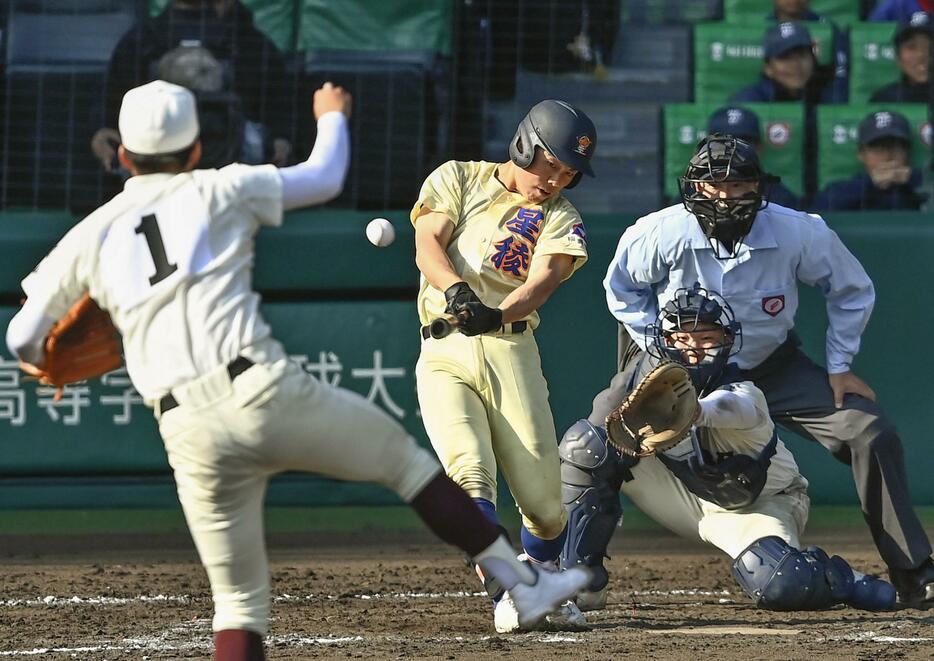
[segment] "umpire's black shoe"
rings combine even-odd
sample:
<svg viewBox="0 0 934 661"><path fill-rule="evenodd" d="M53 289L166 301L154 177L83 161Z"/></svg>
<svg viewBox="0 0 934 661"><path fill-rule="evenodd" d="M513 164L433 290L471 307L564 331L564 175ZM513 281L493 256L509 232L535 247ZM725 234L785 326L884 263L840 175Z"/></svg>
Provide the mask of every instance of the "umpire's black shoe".
<svg viewBox="0 0 934 661"><path fill-rule="evenodd" d="M930 557L918 568L910 570L902 570L890 569L890 577L897 590L897 605L902 608L910 608L923 609L934 608L934 561Z"/></svg>

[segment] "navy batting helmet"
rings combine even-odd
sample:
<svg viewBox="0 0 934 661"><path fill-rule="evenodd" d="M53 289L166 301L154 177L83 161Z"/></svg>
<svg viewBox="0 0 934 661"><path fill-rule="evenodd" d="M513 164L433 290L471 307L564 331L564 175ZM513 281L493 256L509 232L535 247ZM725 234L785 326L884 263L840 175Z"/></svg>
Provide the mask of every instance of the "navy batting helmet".
<svg viewBox="0 0 934 661"><path fill-rule="evenodd" d="M597 138L595 126L588 116L578 109L563 101L550 99L542 101L531 108L527 115L520 123L514 137L509 145L508 152L512 161L521 168L528 169L534 159L536 147L540 147L550 153L568 167L579 172L565 188L572 188L578 184L582 174L594 177L590 160L596 148Z"/></svg>
<svg viewBox="0 0 934 661"><path fill-rule="evenodd" d="M726 134L713 133L700 142L686 169L685 173L679 180L682 200L686 209L694 214L708 239L719 241L729 252L727 256L732 258L736 255L742 240L750 231L759 210L767 206L768 190L771 184L778 182L779 178L764 171L760 163L756 147L745 140ZM708 196L698 185L705 183L720 184L728 182L756 182L755 190L735 198L721 198ZM719 247L715 245L717 257L721 257Z"/></svg>
<svg viewBox="0 0 934 661"><path fill-rule="evenodd" d="M696 282L692 288L681 288L675 291L673 297L660 311L655 322L647 327L646 332L650 339L647 349L650 354L660 359L673 360L684 365L690 374L698 393L703 396L717 387L729 358L740 351L742 344L741 324L736 320L732 309L724 298L717 293L706 289ZM700 349L690 349L675 346L673 335L677 333L687 333L713 330L719 327L724 331L721 344ZM688 355L693 353L696 358L692 362Z"/></svg>

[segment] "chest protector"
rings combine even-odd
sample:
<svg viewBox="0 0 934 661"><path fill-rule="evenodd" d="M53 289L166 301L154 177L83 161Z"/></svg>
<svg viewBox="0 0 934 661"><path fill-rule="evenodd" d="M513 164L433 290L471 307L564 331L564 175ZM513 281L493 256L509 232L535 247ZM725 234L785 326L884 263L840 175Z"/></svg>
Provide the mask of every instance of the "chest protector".
<svg viewBox="0 0 934 661"><path fill-rule="evenodd" d="M737 510L751 505L759 496L767 480L767 472L776 450L778 437L775 429L769 442L755 458L741 453L717 460L702 447L699 436L707 436L706 428L695 428L691 435L692 451L684 458L674 458L661 453L656 456L684 485L695 496L729 510Z"/></svg>

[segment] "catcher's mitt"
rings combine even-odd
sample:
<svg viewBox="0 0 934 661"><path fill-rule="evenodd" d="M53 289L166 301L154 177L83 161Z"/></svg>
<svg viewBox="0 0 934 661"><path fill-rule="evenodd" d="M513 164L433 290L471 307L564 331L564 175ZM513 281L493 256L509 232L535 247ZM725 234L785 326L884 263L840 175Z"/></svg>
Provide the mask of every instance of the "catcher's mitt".
<svg viewBox="0 0 934 661"><path fill-rule="evenodd" d="M609 442L626 455L642 457L667 450L675 445L688 434L699 413L699 406L696 392L687 369L681 364L671 361L661 363L646 375L621 404L606 417L606 426Z"/></svg>
<svg viewBox="0 0 934 661"><path fill-rule="evenodd" d="M100 376L122 366L121 346L117 331L107 312L101 309L87 293L52 328L46 338L44 364L34 373L40 383L57 387L56 400L60 399L65 385Z"/></svg>

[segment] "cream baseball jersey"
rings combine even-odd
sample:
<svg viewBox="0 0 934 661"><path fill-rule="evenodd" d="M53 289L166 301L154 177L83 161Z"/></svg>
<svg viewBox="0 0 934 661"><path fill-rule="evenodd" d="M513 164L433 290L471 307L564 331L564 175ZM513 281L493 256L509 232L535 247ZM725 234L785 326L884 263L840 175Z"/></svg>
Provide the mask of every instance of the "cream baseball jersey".
<svg viewBox="0 0 934 661"><path fill-rule="evenodd" d="M728 409L732 405L754 406L755 412L749 426L737 427L730 425L705 424L705 413L701 414L697 424L704 427L706 432L702 437L702 446L715 457L724 457L733 454L744 454L751 457L757 457L771 440L774 428L765 398L761 390L749 381L733 382L701 399L702 407L705 400L711 401L715 416L721 418L733 417ZM778 493L793 485L806 488L807 482L801 475L793 456L779 438L768 469L767 480L761 494L766 496ZM665 453L676 460L691 452L691 442L689 437Z"/></svg>
<svg viewBox="0 0 934 661"><path fill-rule="evenodd" d="M231 165L219 170L199 170L178 174L150 174L128 179L124 191L72 228L21 285L32 305L41 304L48 318L59 319L86 290L107 311L122 334L127 371L140 394L149 402L237 357L242 349L270 336L270 329L258 311L260 298L252 289L254 236L261 225L279 226L282 221L282 182L275 167Z"/></svg>
<svg viewBox="0 0 934 661"><path fill-rule="evenodd" d="M447 251L453 267L487 306L496 307L526 279L534 255L566 254L575 258L572 273L587 261L585 228L577 210L562 196L556 196L539 205L530 203L521 196L506 189L496 177L497 163L478 161L467 162L449 161L435 170L424 183L411 213L413 225L424 207L449 216L455 225ZM446 304L443 292L434 289L422 275L418 300L420 323L426 324L443 315ZM535 311L527 318L533 330L539 324L539 314Z"/></svg>

